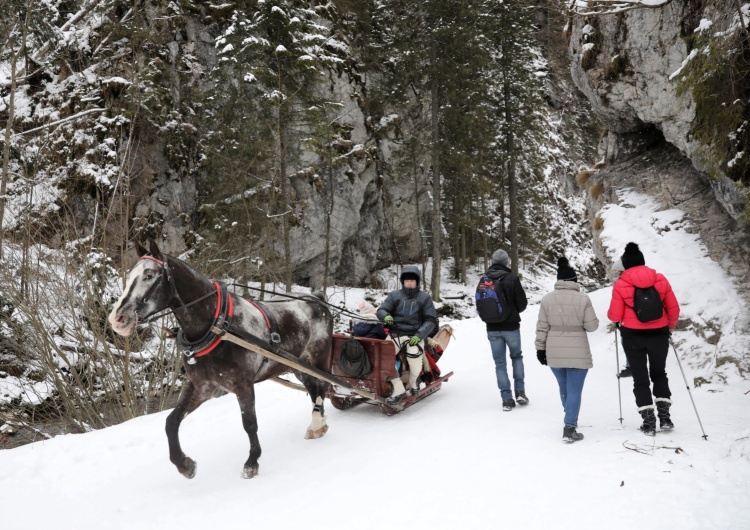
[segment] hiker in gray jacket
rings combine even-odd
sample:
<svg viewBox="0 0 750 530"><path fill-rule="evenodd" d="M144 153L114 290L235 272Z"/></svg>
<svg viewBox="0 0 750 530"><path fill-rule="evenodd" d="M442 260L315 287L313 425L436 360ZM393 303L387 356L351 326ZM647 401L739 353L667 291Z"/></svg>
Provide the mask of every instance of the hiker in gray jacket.
<svg viewBox="0 0 750 530"><path fill-rule="evenodd" d="M587 334L598 329L599 322L588 295L580 291L576 274L565 257L561 257L558 261L557 281L553 291L544 296L541 302L536 329L536 341L537 357L541 364L549 366L557 380L564 411L564 420L563 441L568 443L582 440L584 436L576 431L581 403L582 390L588 370L593 367L592 357Z"/></svg>
<svg viewBox="0 0 750 530"><path fill-rule="evenodd" d="M411 395L418 395L419 385L418 379L423 368L424 357L423 353L425 341L436 326L437 320L436 312L432 299L428 293L420 290L421 274L418 267L413 265L408 265L403 267L400 279L402 285L401 289L392 291L377 310L377 316L389 328L391 338L395 343L398 350L404 349L409 369L409 383ZM400 403L406 396L406 390L399 376L391 380L393 387L393 394L389 401L393 404Z"/></svg>

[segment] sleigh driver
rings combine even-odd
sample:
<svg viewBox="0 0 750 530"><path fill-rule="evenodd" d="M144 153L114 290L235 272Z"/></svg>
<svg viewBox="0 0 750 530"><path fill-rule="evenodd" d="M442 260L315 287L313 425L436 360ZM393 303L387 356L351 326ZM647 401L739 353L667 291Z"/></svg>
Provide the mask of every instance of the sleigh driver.
<svg viewBox="0 0 750 530"><path fill-rule="evenodd" d="M437 327L436 311L431 297L427 292L420 290L421 275L417 266L409 265L403 267L400 279L402 287L390 293L377 311L377 316L390 330L390 338L395 342L398 351L404 352L409 369L409 390L412 395L417 395L419 391L419 376L423 369L425 361L424 351L425 341ZM399 404L408 395L401 379L398 375L390 380L393 386L393 392L388 401L391 405ZM429 365L425 367L429 370Z"/></svg>

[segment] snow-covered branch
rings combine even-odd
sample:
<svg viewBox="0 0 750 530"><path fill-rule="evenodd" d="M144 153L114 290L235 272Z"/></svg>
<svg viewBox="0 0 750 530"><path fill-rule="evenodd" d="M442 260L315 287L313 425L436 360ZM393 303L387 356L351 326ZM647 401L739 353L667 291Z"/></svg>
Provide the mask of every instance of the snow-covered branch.
<svg viewBox="0 0 750 530"><path fill-rule="evenodd" d="M13 136L16 137L32 133L67 122L75 120L87 115L90 114L102 112L107 110L104 108L93 108L81 112L53 122L51 122L41 126L14 134Z"/></svg>
<svg viewBox="0 0 750 530"><path fill-rule="evenodd" d="M614 14L636 9L642 9L646 8L659 9L671 3L673 0L597 0L593 1L581 0L571 0L568 7L569 13L574 16L592 16Z"/></svg>
<svg viewBox="0 0 750 530"><path fill-rule="evenodd" d="M102 0L92 0L80 9L76 14L71 17L60 27L58 31L63 32L67 31L75 24L81 20L102 2ZM43 45L32 55L32 59L38 62L50 51L51 43L49 41ZM17 78L20 78L24 77L26 73L24 68L21 68L17 74ZM0 85L6 87L10 86L10 82Z"/></svg>

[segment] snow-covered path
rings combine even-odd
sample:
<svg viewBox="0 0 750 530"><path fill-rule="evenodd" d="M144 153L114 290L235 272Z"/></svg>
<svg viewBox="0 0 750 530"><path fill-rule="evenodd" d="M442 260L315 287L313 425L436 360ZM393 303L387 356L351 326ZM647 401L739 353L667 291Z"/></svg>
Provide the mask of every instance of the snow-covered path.
<svg viewBox="0 0 750 530"><path fill-rule="evenodd" d="M375 407L361 406L344 412L327 407L330 432L321 440L303 440L311 409L308 396L269 382L257 386L257 406L263 451L259 476L252 480L239 479L249 446L233 395L211 400L186 419L180 432L184 450L199 463L195 479L185 480L169 462L164 426L166 411L97 432L59 437L0 453L0 527L11 530L52 528L81 530L136 529L349 529L533 529L746 530L750 525L750 381L740 378L731 363L717 363L719 356L747 351L748 338L736 332L747 313L722 269L705 257L705 250L676 210L661 211L647 198L624 194L624 204L605 208L603 242L615 257L629 240L640 242L647 264L666 274L681 304L688 329L674 334L687 378L725 379L727 384L708 384L691 390L709 440L704 439L673 351L667 365L673 396L674 431L649 438L641 434L630 379L621 380L623 425L619 421L614 334L606 332L610 288L590 293L602 325L590 337L595 365L586 380L579 426L586 439L571 445L561 443L563 413L554 376L536 361L533 340L538 305L532 304L523 315L522 330L529 406L503 413L484 325L476 318L454 322L456 337L441 360L441 368L456 374L435 394L398 415L386 418ZM721 339L709 345L703 337L710 328L722 331ZM695 289L695 277L712 287L709 291ZM348 303L357 304L362 292Z"/></svg>
<svg viewBox="0 0 750 530"><path fill-rule="evenodd" d="M562 412L553 375L536 361L532 348L536 305L527 309L523 325L529 406L502 413L483 324L476 319L455 322L456 338L441 361L442 368L456 373L439 392L401 414L388 418L369 405L342 412L328 407L330 431L322 440L302 440L310 409L307 396L268 382L258 386L259 431L264 449L259 477L249 481L238 478L248 449L233 395L209 401L182 424L183 447L199 464L197 476L191 481L180 476L169 462L163 428L166 412L147 416L99 432L65 436L0 453L0 497L3 501L3 528L123 529L142 528L346 528L377 529L390 522L404 528L495 528L500 525L522 528L619 528L742 529L750 527L750 429L747 404L749 383L692 389L709 440L704 440L673 354L667 364L674 395L673 417L677 430L650 438L640 434L629 380L622 380L623 423L620 427L613 335L603 326L591 336L596 363L586 382L579 429L587 438L571 446L561 442ZM603 290L592 295L598 315L604 315L609 294ZM626 449L624 443L636 444L645 454Z"/></svg>

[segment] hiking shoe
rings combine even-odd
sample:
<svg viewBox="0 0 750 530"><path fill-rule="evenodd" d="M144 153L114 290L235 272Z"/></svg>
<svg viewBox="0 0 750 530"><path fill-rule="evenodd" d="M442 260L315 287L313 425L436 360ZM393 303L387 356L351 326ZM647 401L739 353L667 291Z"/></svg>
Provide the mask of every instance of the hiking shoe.
<svg viewBox="0 0 750 530"><path fill-rule="evenodd" d="M516 394L516 401L518 405L525 405L529 403L529 400L524 391L517 391Z"/></svg>
<svg viewBox="0 0 750 530"><path fill-rule="evenodd" d="M575 427L571 427L565 426L563 432L562 441L566 443L571 443L582 440L584 438L583 434L577 432Z"/></svg>
<svg viewBox="0 0 750 530"><path fill-rule="evenodd" d="M511 411L516 405L515 401L512 399L506 399L508 400L503 400L502 407L503 405L503 411Z"/></svg>
<svg viewBox="0 0 750 530"><path fill-rule="evenodd" d="M621 378L632 377L632 373L629 367L625 367L619 372L618 377Z"/></svg>

